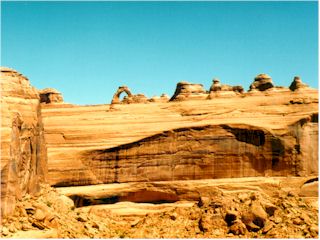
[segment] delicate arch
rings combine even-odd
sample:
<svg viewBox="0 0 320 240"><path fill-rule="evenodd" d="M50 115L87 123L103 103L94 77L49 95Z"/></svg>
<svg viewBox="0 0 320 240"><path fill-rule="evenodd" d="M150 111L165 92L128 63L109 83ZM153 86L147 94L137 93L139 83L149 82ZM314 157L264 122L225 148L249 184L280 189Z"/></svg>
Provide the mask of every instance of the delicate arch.
<svg viewBox="0 0 320 240"><path fill-rule="evenodd" d="M120 103L120 99L119 98L121 93L125 92L128 96L129 98L133 96L131 92L127 86L120 86L115 94L114 94L111 104L116 104Z"/></svg>

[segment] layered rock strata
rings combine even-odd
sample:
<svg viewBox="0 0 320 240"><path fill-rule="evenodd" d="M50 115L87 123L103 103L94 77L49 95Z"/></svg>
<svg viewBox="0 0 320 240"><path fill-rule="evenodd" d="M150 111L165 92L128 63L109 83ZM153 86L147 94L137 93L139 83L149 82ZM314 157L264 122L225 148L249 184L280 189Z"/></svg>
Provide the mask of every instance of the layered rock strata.
<svg viewBox="0 0 320 240"><path fill-rule="evenodd" d="M295 91L301 89L310 87L307 84L303 83L301 79L299 78L301 77L295 76L293 81L289 87L289 88L291 91Z"/></svg>
<svg viewBox="0 0 320 240"><path fill-rule="evenodd" d="M162 94L159 98L158 96L154 96L148 100L151 102L168 102L170 98L169 97L167 94Z"/></svg>
<svg viewBox="0 0 320 240"><path fill-rule="evenodd" d="M49 104L50 103L61 103L63 102L63 98L61 93L55 89L51 88L45 88L47 89L39 90L40 102L43 103Z"/></svg>
<svg viewBox="0 0 320 240"><path fill-rule="evenodd" d="M186 82L179 82L176 87L175 93L174 94L171 98L170 101L182 101L188 99L205 99L207 96L207 94L202 84L194 84Z"/></svg>
<svg viewBox="0 0 320 240"><path fill-rule="evenodd" d="M217 79L213 79L213 82L210 88L208 99L211 99L215 97L229 97L236 96L236 95L244 93L244 90L242 86L232 86L224 84L225 85L221 85L220 81Z"/></svg>
<svg viewBox="0 0 320 240"><path fill-rule="evenodd" d="M46 181L47 171L47 153L44 138L39 97L37 90L31 86L29 80L24 76L12 69L2 67L1 70L1 160L1 216L9 215L13 210L15 206L15 201L26 193L35 194L39 189L39 183Z"/></svg>
<svg viewBox="0 0 320 240"><path fill-rule="evenodd" d="M112 100L111 104L118 104L122 101L120 101L120 96L122 93L126 93L128 97L128 98L132 98L133 95L132 94L130 90L127 86L120 86L114 95Z"/></svg>
<svg viewBox="0 0 320 240"><path fill-rule="evenodd" d="M264 91L266 90L274 87L272 80L272 79L269 75L265 74L260 74L256 76L253 83L250 86L250 91L256 90L260 91Z"/></svg>
<svg viewBox="0 0 320 240"><path fill-rule="evenodd" d="M110 112L106 111L107 106L88 106L84 107L49 105L45 105L42 110L49 153L49 177L51 185L60 186L95 184L109 182L169 180L253 176L313 175L318 173L317 167L318 157L317 90L295 92L271 92L267 95L242 97L218 98L210 100L145 104L118 105L118 111ZM307 103L291 105L291 100L297 98L312 100Z"/></svg>

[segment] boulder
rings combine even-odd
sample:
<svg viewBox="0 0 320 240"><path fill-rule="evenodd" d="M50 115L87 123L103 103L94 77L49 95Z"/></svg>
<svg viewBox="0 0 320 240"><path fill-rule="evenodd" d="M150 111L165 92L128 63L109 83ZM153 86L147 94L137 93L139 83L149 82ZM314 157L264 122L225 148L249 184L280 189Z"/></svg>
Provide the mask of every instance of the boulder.
<svg viewBox="0 0 320 240"><path fill-rule="evenodd" d="M268 218L268 215L263 208L260 203L256 202L254 202L251 207L251 211L253 214L255 218L253 221L255 224L261 227L263 227Z"/></svg>
<svg viewBox="0 0 320 240"><path fill-rule="evenodd" d="M229 231L230 232L234 234L235 235L244 235L247 231L246 226L242 221L238 220L234 222L233 225L230 226Z"/></svg>
<svg viewBox="0 0 320 240"><path fill-rule="evenodd" d="M255 90L264 91L274 87L272 80L272 79L269 75L265 74L260 74L256 76L253 83L250 85L250 89L249 91Z"/></svg>
<svg viewBox="0 0 320 240"><path fill-rule="evenodd" d="M227 221L228 226L234 225L232 224L235 222L239 215L238 212L230 210L228 211L227 212L225 218L226 223Z"/></svg>
<svg viewBox="0 0 320 240"><path fill-rule="evenodd" d="M312 181L314 182L307 183L302 186L301 186L299 195L303 197L318 197L318 181Z"/></svg>
<svg viewBox="0 0 320 240"><path fill-rule="evenodd" d="M241 219L246 226L249 231L257 231L265 226L265 224L268 219L268 215L260 204L259 202L253 202L249 210L243 214L242 215Z"/></svg>

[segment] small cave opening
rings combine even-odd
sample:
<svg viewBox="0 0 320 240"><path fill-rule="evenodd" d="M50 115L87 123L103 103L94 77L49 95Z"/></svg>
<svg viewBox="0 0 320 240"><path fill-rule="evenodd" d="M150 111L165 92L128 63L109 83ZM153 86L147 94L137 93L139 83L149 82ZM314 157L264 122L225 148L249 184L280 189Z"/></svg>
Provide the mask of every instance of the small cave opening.
<svg viewBox="0 0 320 240"><path fill-rule="evenodd" d="M40 103L50 103L49 93L41 93L40 96Z"/></svg>
<svg viewBox="0 0 320 240"><path fill-rule="evenodd" d="M311 122L316 123L318 123L318 113L313 113L311 116Z"/></svg>
<svg viewBox="0 0 320 240"><path fill-rule="evenodd" d="M222 127L233 134L236 138L239 141L243 142L257 146L261 146L265 144L265 134L263 130L256 129L252 129L232 128L232 127L225 125L222 126Z"/></svg>
<svg viewBox="0 0 320 240"><path fill-rule="evenodd" d="M169 203L173 203L179 201L178 196L172 193L168 193L156 191L139 191L135 192L131 192L126 194L109 196L105 197L95 198L89 196L81 195L77 195L77 194L69 196L74 202L75 207L81 207L94 205L109 204L114 204L118 202L123 202L146 203L158 204Z"/></svg>

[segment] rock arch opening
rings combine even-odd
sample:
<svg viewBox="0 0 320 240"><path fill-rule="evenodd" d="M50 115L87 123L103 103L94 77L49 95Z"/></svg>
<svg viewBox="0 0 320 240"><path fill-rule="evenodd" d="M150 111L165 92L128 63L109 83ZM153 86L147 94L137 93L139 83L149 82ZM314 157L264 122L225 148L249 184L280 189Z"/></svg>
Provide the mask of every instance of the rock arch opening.
<svg viewBox="0 0 320 240"><path fill-rule="evenodd" d="M133 96L131 92L127 86L120 86L114 95L112 100L111 104L116 104L120 103L120 96L123 92L124 93L130 98Z"/></svg>

